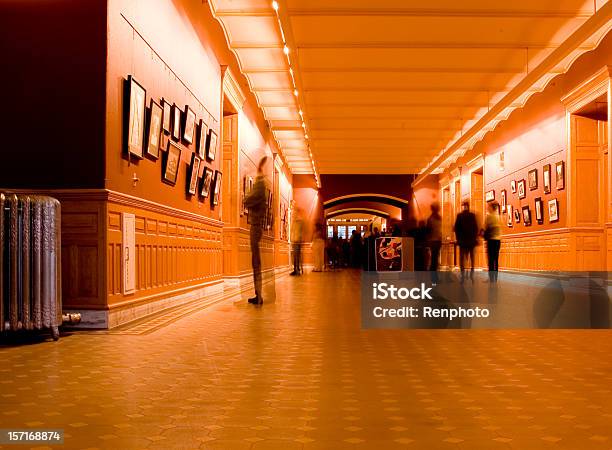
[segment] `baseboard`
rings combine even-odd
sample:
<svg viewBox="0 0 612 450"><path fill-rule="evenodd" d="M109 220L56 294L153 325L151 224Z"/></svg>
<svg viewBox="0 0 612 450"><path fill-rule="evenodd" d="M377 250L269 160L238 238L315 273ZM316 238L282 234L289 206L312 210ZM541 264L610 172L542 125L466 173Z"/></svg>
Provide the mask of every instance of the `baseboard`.
<svg viewBox="0 0 612 450"><path fill-rule="evenodd" d="M64 309L63 313L81 313L81 322L70 329L110 329L174 307L181 306L208 296L223 294L224 300L241 301L242 299L240 294L253 288L252 272L235 277L226 277L221 284L219 282L176 295L145 303L129 305L108 310L94 310ZM287 266L268 269L262 272L262 280L264 284L274 281L278 277L286 275L290 272L291 268Z"/></svg>

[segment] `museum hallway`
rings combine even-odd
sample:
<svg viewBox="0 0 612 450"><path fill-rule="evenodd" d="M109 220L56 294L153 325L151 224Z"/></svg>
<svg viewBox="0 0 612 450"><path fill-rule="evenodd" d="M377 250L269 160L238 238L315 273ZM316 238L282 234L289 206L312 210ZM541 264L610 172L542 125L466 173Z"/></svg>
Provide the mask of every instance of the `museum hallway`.
<svg viewBox="0 0 612 450"><path fill-rule="evenodd" d="M108 331L67 333L57 342L11 343L0 348L1 427L65 428L65 448L171 449L395 449L612 449L612 333L608 330L364 330L360 327L359 271L345 270L277 278L275 287L276 299L258 308L232 298L207 307L193 307L179 318L175 311L133 326ZM272 284L264 288L269 298L273 296Z"/></svg>

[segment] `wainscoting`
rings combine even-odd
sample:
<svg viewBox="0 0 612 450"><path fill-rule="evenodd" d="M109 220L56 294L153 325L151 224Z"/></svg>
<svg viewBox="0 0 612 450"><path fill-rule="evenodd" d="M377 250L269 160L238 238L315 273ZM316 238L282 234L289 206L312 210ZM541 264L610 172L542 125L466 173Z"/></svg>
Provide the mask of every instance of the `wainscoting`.
<svg viewBox="0 0 612 450"><path fill-rule="evenodd" d="M500 269L536 271L592 271L606 270L606 250L604 229L598 228L570 229L565 228L552 231L530 232L503 236L500 257Z"/></svg>

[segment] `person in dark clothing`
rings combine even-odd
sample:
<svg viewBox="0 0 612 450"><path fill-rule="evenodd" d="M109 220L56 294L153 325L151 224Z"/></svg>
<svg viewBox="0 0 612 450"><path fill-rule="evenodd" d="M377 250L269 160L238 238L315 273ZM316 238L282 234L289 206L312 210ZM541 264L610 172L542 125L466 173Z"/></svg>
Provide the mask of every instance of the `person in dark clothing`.
<svg viewBox="0 0 612 450"><path fill-rule="evenodd" d="M460 259L461 279L462 283L465 280L466 260L469 256L470 262L470 277L473 282L474 278L474 250L478 242L479 227L477 221L476 215L469 210L469 202L464 202L462 205L463 210L458 214L454 225L454 229L456 240L460 250Z"/></svg>
<svg viewBox="0 0 612 450"><path fill-rule="evenodd" d="M249 303L260 305L263 304L260 243L263 233L263 220L265 215L267 204L265 179L264 178L264 168L268 158L265 156L259 161L257 172L257 176L252 189L245 199L245 206L249 209L250 229L250 242L252 258L253 277L254 281L255 297L248 299Z"/></svg>
<svg viewBox="0 0 612 450"><path fill-rule="evenodd" d="M431 254L429 269L432 273L432 279L435 283L438 279L438 275L437 272L439 263L442 240L442 218L439 212L440 210L440 204L436 202L430 205L431 213L427 221L428 243Z"/></svg>
<svg viewBox="0 0 612 450"><path fill-rule="evenodd" d="M361 236L359 232L353 229L350 241L351 249L351 266L356 268L360 266L361 262L362 242Z"/></svg>

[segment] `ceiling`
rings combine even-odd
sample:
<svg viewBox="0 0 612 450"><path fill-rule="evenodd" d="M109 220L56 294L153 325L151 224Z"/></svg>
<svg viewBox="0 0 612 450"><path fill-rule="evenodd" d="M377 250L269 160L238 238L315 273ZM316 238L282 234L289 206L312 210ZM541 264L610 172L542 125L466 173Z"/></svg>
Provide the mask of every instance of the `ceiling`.
<svg viewBox="0 0 612 450"><path fill-rule="evenodd" d="M378 174L435 173L455 160L537 91L541 91L552 77L567 70L578 55L592 49L610 28L610 7L605 0L514 0L510 2L495 2L482 0L379 0L375 2L352 0L279 0L277 12L269 0L210 0L211 10L220 22L283 153L293 173L356 174ZM286 43L288 56L282 51Z"/></svg>

